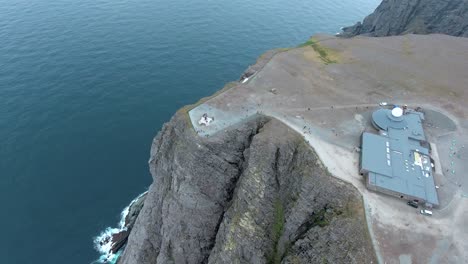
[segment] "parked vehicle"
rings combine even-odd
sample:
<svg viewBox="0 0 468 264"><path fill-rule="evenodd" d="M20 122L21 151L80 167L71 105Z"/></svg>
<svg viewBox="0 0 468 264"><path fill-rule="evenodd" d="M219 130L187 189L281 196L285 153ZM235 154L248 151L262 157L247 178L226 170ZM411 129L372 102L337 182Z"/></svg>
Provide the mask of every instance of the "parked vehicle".
<svg viewBox="0 0 468 264"><path fill-rule="evenodd" d="M429 216L432 216L432 211L424 209L423 208L420 212L421 214Z"/></svg>
<svg viewBox="0 0 468 264"><path fill-rule="evenodd" d="M418 208L418 203L414 201L408 201L407 204L412 207L417 208Z"/></svg>

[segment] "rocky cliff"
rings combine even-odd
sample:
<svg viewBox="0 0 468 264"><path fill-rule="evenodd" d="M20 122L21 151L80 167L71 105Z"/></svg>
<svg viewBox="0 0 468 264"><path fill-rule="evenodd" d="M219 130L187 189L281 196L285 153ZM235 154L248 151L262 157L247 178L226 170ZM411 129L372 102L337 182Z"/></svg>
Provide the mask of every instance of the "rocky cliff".
<svg viewBox="0 0 468 264"><path fill-rule="evenodd" d="M421 34L440 33L455 36L468 37L468 0L383 0L374 12L365 18L363 22L359 22L353 26L343 28L342 36L349 37L360 35L365 35L378 37L385 36L398 35L410 33Z"/></svg>
<svg viewBox="0 0 468 264"><path fill-rule="evenodd" d="M375 254L369 237L360 194L355 188L331 176L313 151L301 136L277 120L259 116L230 129L209 137L199 137L194 131L185 111L181 110L164 126L154 141L151 148L150 169L154 182L150 187L143 207L137 219L119 263L131 264L160 263L375 263Z"/></svg>

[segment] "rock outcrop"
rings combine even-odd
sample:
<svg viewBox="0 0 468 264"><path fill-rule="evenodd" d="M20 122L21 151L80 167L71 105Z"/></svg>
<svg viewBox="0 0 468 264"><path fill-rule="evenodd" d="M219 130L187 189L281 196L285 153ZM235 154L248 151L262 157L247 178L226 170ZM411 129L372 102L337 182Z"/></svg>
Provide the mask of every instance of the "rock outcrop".
<svg viewBox="0 0 468 264"><path fill-rule="evenodd" d="M130 234L126 247L118 263L130 264L161 263L375 263L375 254L369 237L360 194L355 188L331 176L313 151L301 136L277 120L259 116L230 129L209 137L199 137L192 128L187 113L181 109L163 128L153 142L151 150L150 169L154 181L149 190L143 207Z"/></svg>
<svg viewBox="0 0 468 264"><path fill-rule="evenodd" d="M363 22L359 22L353 26L343 28L343 32L340 36L349 37L360 35L364 35L377 37L406 34L408 33L421 34L440 33L455 36L468 37L468 0L383 0L374 12L365 18Z"/></svg>
<svg viewBox="0 0 468 264"><path fill-rule="evenodd" d="M126 243L129 235L136 221L137 217L139 213L143 207L144 203L147 193L145 192L134 200L128 207L128 212L124 219L123 225L120 232L113 234L110 238L111 247L109 253L116 254Z"/></svg>
<svg viewBox="0 0 468 264"><path fill-rule="evenodd" d="M101 234L94 239L94 245L96 249L101 253L100 261L103 263L111 263L114 258L116 253L119 252L126 243L129 235L136 221L138 215L142 208L146 198L147 192L144 192L132 201L121 213L122 217L119 223L118 227L114 228L107 227Z"/></svg>

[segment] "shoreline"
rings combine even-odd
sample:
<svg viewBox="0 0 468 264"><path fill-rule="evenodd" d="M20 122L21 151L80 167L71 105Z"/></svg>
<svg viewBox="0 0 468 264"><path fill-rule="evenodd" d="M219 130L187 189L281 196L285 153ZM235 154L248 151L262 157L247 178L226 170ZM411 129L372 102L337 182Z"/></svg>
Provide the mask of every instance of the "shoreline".
<svg viewBox="0 0 468 264"><path fill-rule="evenodd" d="M136 215L137 216L142 207L148 191L145 191L132 200L120 213L120 220L118 223L117 227L106 227L100 234L93 238L93 244L95 249L100 255L99 259L92 262L94 264L102 263L111 264L115 264L118 260L125 246L129 234L134 224L134 220L130 221L129 217ZM129 215L131 211L133 215ZM133 208L137 206L140 208Z"/></svg>
<svg viewBox="0 0 468 264"><path fill-rule="evenodd" d="M448 223L457 221L436 213L431 219L415 214L413 218L418 221L408 220L408 213L413 212L399 200L369 191L364 185L362 178L357 171L359 156L356 152L356 137L366 126L365 115L373 105L378 106L378 102L389 100L385 95L362 97L357 96L361 90L373 92L377 84L381 85L386 79L389 90L397 95L392 100L426 107L431 111L435 109L440 113L453 120L457 128L455 135L460 134L460 115L464 110L463 104L450 111L445 107L447 98L439 95L438 90L430 86L422 86L426 91L426 98L420 98L421 91L404 90L400 87L418 86L410 83L406 86L393 84L393 78L401 76L405 77L406 72L395 72L391 75L387 75L387 69L368 80L363 72L358 72L360 78L354 78L357 66L352 66L359 59L366 63L375 63L388 67L396 67L383 58L365 57L368 48L374 48L373 52L381 52L388 57L399 59L402 66L415 62L404 59L409 56L399 56L399 50L386 48L379 38L371 38L339 39L326 36L318 36L319 41L312 43L317 47L301 47L274 54L266 58L261 56L255 65L250 66L241 76L240 80L229 85L209 97L202 99L195 104L183 107L176 112L186 115L193 131L200 137L209 137L217 133L222 133L258 114L274 118L301 135L334 177L344 181L358 190L362 197L362 204L370 239L379 263L400 258L411 258L415 261L428 257L440 258L441 244L437 243L432 253L414 243L419 233L427 235L424 241L439 241L441 236L457 243L462 243L459 238L463 233L451 235ZM402 42L402 52L406 54L405 48L410 40L418 45L428 40L445 41L456 47L463 43L453 38L439 35L427 36L410 35L390 38L394 42ZM384 234L395 231L395 236L402 231L411 248L402 250L398 248L397 238L386 240ZM457 203L446 214L460 214L466 204L457 199ZM343 55L346 44L356 49L365 49L360 53L352 54L360 57L354 58L348 53ZM199 124L200 117L205 116L214 118L208 127ZM297 60L310 71L305 73L294 67ZM328 53L333 59L324 59L316 55L321 52ZM426 82L428 77L421 75L412 78ZM439 225L439 230L430 229L434 223ZM452 83L451 89L457 89L457 80ZM354 127L346 132L343 127ZM431 104L424 102L432 97ZM451 258L461 258L459 253ZM295 70L302 74L299 79ZM295 84L290 86L280 87L286 84ZM363 82L368 85L361 88ZM351 87L350 91L342 87ZM409 250L409 255L403 253Z"/></svg>

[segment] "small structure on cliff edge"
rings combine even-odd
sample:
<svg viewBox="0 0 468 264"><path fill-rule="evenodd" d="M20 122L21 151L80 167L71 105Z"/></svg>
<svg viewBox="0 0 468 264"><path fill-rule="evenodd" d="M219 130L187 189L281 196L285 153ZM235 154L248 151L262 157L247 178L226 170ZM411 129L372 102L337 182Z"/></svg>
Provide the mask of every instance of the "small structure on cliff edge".
<svg viewBox="0 0 468 264"><path fill-rule="evenodd" d="M204 113L198 123L200 125L208 126L214 121L214 117L208 117L208 114Z"/></svg>
<svg viewBox="0 0 468 264"><path fill-rule="evenodd" d="M430 146L426 140L422 125L424 118L424 114L417 111L396 106L392 109L386 109L382 108L375 111L372 115L372 123L379 133L364 132L361 139L362 147L360 165L360 172L366 179L366 185L368 189L424 204L428 207L438 206L439 202L435 186L433 174L433 164L430 157Z"/></svg>

